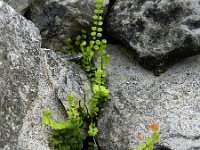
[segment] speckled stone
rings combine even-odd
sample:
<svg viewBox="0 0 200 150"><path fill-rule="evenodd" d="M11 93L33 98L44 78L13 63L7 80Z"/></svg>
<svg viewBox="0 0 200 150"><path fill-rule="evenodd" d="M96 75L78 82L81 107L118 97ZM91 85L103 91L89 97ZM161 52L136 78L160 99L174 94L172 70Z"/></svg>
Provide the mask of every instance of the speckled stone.
<svg viewBox="0 0 200 150"><path fill-rule="evenodd" d="M69 94L73 93L77 99L81 100L81 103L88 104L87 98L89 100L92 94L89 81L84 73L76 64L69 61L70 57L67 60L61 56L56 54L51 50L41 48L41 39L38 28L31 22L27 20L19 14L15 12L16 11L1 0L0 1L0 78L0 150L50 150L48 139L49 128L48 128L41 124L42 111L48 108L52 110L55 119L62 120L66 118L66 101Z"/></svg>
<svg viewBox="0 0 200 150"><path fill-rule="evenodd" d="M129 46L132 53L144 67L153 70L158 74L166 70L170 65L174 64L177 60L194 55L200 53L200 12L200 2L197 0L117 0L112 7L107 20L108 24L108 32L114 39L120 40L128 46Z"/></svg>
<svg viewBox="0 0 200 150"><path fill-rule="evenodd" d="M151 72L146 70L124 55L125 51L125 48L118 46L109 45L108 48L111 58L108 68L108 72L109 74L108 79L111 96L111 101L107 102L102 109L98 124L99 131L98 142L103 150L125 150L136 147L139 143L136 137L138 133L141 133L145 138L152 134L151 130L146 126L151 123L158 123L161 127L160 131L162 136L157 144L165 146L173 150L195 150L200 149L200 83L199 85L200 77L200 56L195 56L182 61L171 68L159 77L154 76Z"/></svg>
<svg viewBox="0 0 200 150"><path fill-rule="evenodd" d="M89 81L82 70L78 68L76 64L68 61L69 60L64 59L60 56L56 55L55 53L48 49L41 49L40 54L40 70L38 82L38 93L37 97L32 104L29 109L23 121L22 127L18 139L17 149L40 150L49 150L48 135L50 132L48 128L41 124L41 120L42 112L46 109L52 110L54 118L58 120L62 120L66 119L66 111L67 107L66 105L67 95L72 94L83 103L89 108L87 99L88 101L92 94L91 86Z"/></svg>
<svg viewBox="0 0 200 150"><path fill-rule="evenodd" d="M38 89L39 67L39 51L41 42L41 38L39 34L39 30L31 22L26 20L21 16L17 13L16 13L14 9L10 7L2 1L0 1L0 73L0 125L0 149L7 150L8 149L14 150L17 145L18 137L21 127L23 123L23 119L32 102L34 101L37 96Z"/></svg>

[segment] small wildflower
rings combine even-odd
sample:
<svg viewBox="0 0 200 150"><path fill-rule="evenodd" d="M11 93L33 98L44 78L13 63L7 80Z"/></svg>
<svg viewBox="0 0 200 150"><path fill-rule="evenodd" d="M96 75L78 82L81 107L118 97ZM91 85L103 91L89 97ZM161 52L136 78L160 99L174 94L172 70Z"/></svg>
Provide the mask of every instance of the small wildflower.
<svg viewBox="0 0 200 150"><path fill-rule="evenodd" d="M144 139L143 135L140 133L138 133L136 137L138 141L143 141Z"/></svg>
<svg viewBox="0 0 200 150"><path fill-rule="evenodd" d="M151 123L153 124L148 124L148 128L150 128L153 132L157 132L160 128L160 126L161 125L157 124Z"/></svg>

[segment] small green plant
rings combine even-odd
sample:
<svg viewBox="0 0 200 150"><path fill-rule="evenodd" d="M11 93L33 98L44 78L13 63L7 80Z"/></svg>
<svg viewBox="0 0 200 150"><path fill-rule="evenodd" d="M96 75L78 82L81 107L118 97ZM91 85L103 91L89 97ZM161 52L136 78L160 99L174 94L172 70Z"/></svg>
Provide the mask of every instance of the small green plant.
<svg viewBox="0 0 200 150"><path fill-rule="evenodd" d="M67 104L68 108L67 112L68 118L64 121L57 121L53 118L50 110L45 110L43 113L42 124L49 126L52 130L50 137L50 142L54 147L55 150L99 150L94 137L98 134L98 130L96 126L98 117L99 110L104 102L109 99L109 90L106 83L106 78L107 74L106 71L107 67L110 57L107 53L105 49L107 45L107 40L102 38L103 12L103 8L102 10L104 0L96 0L95 8L93 17L93 24L89 33L85 30L81 30L81 34L73 38L67 38L67 47L68 51L75 52L82 52L82 59L80 63L79 63L91 81L93 95L89 101L89 109L85 105L81 105L81 101L77 100L73 95L69 95L67 100ZM160 134L157 130L152 137L147 137L146 142L142 143L136 148L130 150L153 150L154 143L158 141ZM159 125L153 124L149 126L156 131Z"/></svg>
<svg viewBox="0 0 200 150"><path fill-rule="evenodd" d="M154 132L152 137L148 136L150 137L147 137L146 142L143 143L136 147L136 148L130 150L153 150L153 148L154 144L158 141L160 136L160 132L158 131L156 132Z"/></svg>
<svg viewBox="0 0 200 150"><path fill-rule="evenodd" d="M107 53L105 49L107 45L106 39L102 39L102 34L103 16L102 18L103 10L103 6L104 0L96 0L95 8L93 18L93 24L89 33L85 30L81 30L81 35L78 35L75 39L67 38L67 45L69 51L76 51L82 53L82 59L80 65L85 71L87 75L91 81L93 95L89 101L89 110L85 105L80 105L80 101L75 99L73 95L69 95L67 101L68 109L67 111L68 117L66 121L58 121L54 120L51 114L51 111L49 110L44 111L42 120L43 124L51 127L52 131L50 138L51 145L52 143L55 149L62 150L80 150L84 149L93 150L99 149L97 145L94 138L97 134L98 130L96 126L97 123L98 113L102 105L105 101L109 99L109 91L106 82L106 71L107 67L110 57Z"/></svg>
<svg viewBox="0 0 200 150"><path fill-rule="evenodd" d="M55 149L64 150L81 150L83 147L83 140L84 138L81 130L83 126L83 117L78 110L79 106L79 101L75 99L73 95L69 95L68 98L67 103L68 107L69 107L67 112L68 116L67 120L65 121L55 121L52 116L50 110L45 110L43 114L42 123L46 125L51 127L52 130L53 128L53 133L51 134L50 141L54 146Z"/></svg>
<svg viewBox="0 0 200 150"><path fill-rule="evenodd" d="M137 147L130 150L153 150L153 147L155 143L159 140L160 136L160 131L159 133L160 125L155 123L151 123L147 125L148 128L152 130L153 134L153 135L154 136L150 137L151 136L147 137L146 142L145 142L141 144ZM140 133L138 133L137 138L139 141L143 141L143 135Z"/></svg>
<svg viewBox="0 0 200 150"><path fill-rule="evenodd" d="M91 123L89 126L88 135L93 137L97 135L98 131L98 130L94 123Z"/></svg>

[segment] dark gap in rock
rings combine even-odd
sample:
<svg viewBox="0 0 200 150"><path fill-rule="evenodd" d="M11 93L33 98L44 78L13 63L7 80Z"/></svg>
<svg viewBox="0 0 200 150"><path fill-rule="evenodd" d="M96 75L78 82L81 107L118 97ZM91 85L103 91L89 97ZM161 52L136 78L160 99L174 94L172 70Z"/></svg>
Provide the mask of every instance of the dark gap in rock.
<svg viewBox="0 0 200 150"><path fill-rule="evenodd" d="M189 137L185 135L183 135L179 133L180 134L170 134L170 137L177 137L189 140L199 140L200 138L200 136L199 135L195 136L191 136Z"/></svg>
<svg viewBox="0 0 200 150"><path fill-rule="evenodd" d="M30 6L29 6L26 11L24 15L24 17L28 20L30 20L30 15L31 13Z"/></svg>
<svg viewBox="0 0 200 150"><path fill-rule="evenodd" d="M159 145L156 144L153 149L154 150L171 150L171 149L165 146Z"/></svg>
<svg viewBox="0 0 200 150"><path fill-rule="evenodd" d="M107 19L111 11L113 5L115 4L116 0L109 0L109 2L107 12L104 19L103 28L103 33L104 37L108 40L109 43L118 43L119 41L118 39L116 42L116 40L112 38L112 35L111 37L109 32L108 31L108 27L107 29L108 25L108 20Z"/></svg>
<svg viewBox="0 0 200 150"><path fill-rule="evenodd" d="M188 44L169 52L169 53L165 55L161 55L156 58L150 56L141 58L137 58L139 62L143 67L152 71L153 71L154 75L158 76L162 73L163 73L169 68L176 63L182 61L182 59L189 57L194 56L198 54L199 54L199 47L195 47L193 46L191 37L187 37L184 43L188 43ZM187 50L190 49L190 51Z"/></svg>
<svg viewBox="0 0 200 150"><path fill-rule="evenodd" d="M87 138L84 142L82 150L87 150L91 149L91 145L90 147L89 143L94 143L96 144L95 148L96 146L95 150L97 147L98 150L102 150L99 145L96 139L95 138L95 142L93 138L94 137L87 137Z"/></svg>
<svg viewBox="0 0 200 150"><path fill-rule="evenodd" d="M187 18L187 22L186 20L185 25L187 25L190 30L196 29L200 28L200 21L198 20L194 20L189 18L188 20Z"/></svg>
<svg viewBox="0 0 200 150"><path fill-rule="evenodd" d="M118 44L123 45L126 49L127 47L127 54L131 56L134 62L139 63L139 64L146 69L147 69L153 72L155 76L158 76L163 73L168 69L174 65L174 64L179 62L183 60L188 57L194 56L199 54L199 51L200 47L195 47L193 43L194 40L193 37L189 36L187 37L185 37L184 45L167 53L166 55L152 56L140 57L139 54L136 49L133 49L127 41L122 39L122 41L118 40L117 40L114 38L113 37L111 41L109 40L111 44ZM188 50L189 48L190 50L190 51Z"/></svg>
<svg viewBox="0 0 200 150"><path fill-rule="evenodd" d="M192 150L200 150L200 147L192 147Z"/></svg>

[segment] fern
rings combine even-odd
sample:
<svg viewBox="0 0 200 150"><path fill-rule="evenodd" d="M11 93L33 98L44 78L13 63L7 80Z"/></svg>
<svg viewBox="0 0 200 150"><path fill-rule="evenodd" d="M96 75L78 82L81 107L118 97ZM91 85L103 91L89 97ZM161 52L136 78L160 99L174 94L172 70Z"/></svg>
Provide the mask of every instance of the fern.
<svg viewBox="0 0 200 150"><path fill-rule="evenodd" d="M89 136L93 136L93 137L97 135L98 131L97 127L96 127L95 123L91 123L89 126L88 134Z"/></svg>
<svg viewBox="0 0 200 150"><path fill-rule="evenodd" d="M81 150L83 146L83 135L81 129L83 125L83 116L81 116L79 111L78 110L79 105L79 101L75 99L73 95L69 95L68 98L67 104L69 108L68 107L68 112L67 110L68 117L66 121L55 121L52 116L51 113L51 111L49 110L44 111L42 121L43 124L49 126L53 129L53 133L52 133L50 138L50 142L54 145L55 149L64 150Z"/></svg>
<svg viewBox="0 0 200 150"><path fill-rule="evenodd" d="M81 34L73 38L67 38L67 47L68 51L75 52L81 52L83 57L80 64L87 74L87 76L91 79L93 95L90 100L90 104L89 109L79 105L80 102L71 95L69 95L67 101L68 109L67 111L68 117L66 121L58 121L54 120L51 114L51 111L49 110L44 111L42 120L43 124L47 125L53 130L51 134L50 140L51 144L53 144L55 149L64 150L78 150L85 149L86 145L88 150L93 150L98 149L94 138L97 134L98 130L96 126L97 121L98 113L104 101L108 99L109 95L109 91L107 87L106 80L106 71L107 67L110 57L105 50L107 43L106 39L102 39L102 34L103 30L102 27L103 23L103 19L102 15L104 10L102 9L104 0L96 0L95 8L93 17L93 24L89 33L85 30L81 30ZM89 131L84 132L85 129Z"/></svg>
<svg viewBox="0 0 200 150"><path fill-rule="evenodd" d="M103 21L103 16L102 18L103 11L102 6L103 8L103 0L96 0L96 3L93 17L93 21L91 29L91 30L88 34L85 30L81 30L81 34L76 37L73 42L72 42L71 38L67 40L70 48L71 47L72 47L76 49L79 49L83 56L82 61L80 64L85 71L86 71L87 75L91 80L92 82L93 96L90 100L90 106L89 115L94 118L96 116L98 116L98 113L102 104L108 99L109 95L109 91L107 87L106 80L107 73L106 72L107 67L110 57L107 53L105 49L107 46L107 40L102 38L103 27L102 29ZM74 46L71 46L71 43L74 43Z"/></svg>
<svg viewBox="0 0 200 150"><path fill-rule="evenodd" d="M98 147L95 141L94 137L98 134L98 130L96 126L97 122L98 114L101 107L104 102L109 99L109 90L106 83L106 79L107 75L106 71L107 67L110 57L107 53L105 49L107 45L107 40L101 38L103 37L102 33L103 31L102 27L103 23L103 19L102 15L104 10L102 9L104 0L96 0L92 26L90 32L88 32L85 30L81 30L81 34L73 38L67 38L66 42L68 51L75 52L82 52L82 59L80 65L85 71L87 75L90 79L92 84L92 89L93 95L89 102L89 109L84 106L80 106L80 101L75 99L73 95L69 95L67 100L68 110L67 109L68 118L64 121L57 121L53 119L52 115L50 110L44 110L42 121L44 125L51 127L52 131L50 138L50 142L54 145L55 150L80 150L84 149L91 150L98 150ZM130 150L153 150L154 143L158 141L160 134L159 132L154 132L153 137L148 137L145 142L141 144L136 148ZM84 131L87 130L87 132Z"/></svg>

